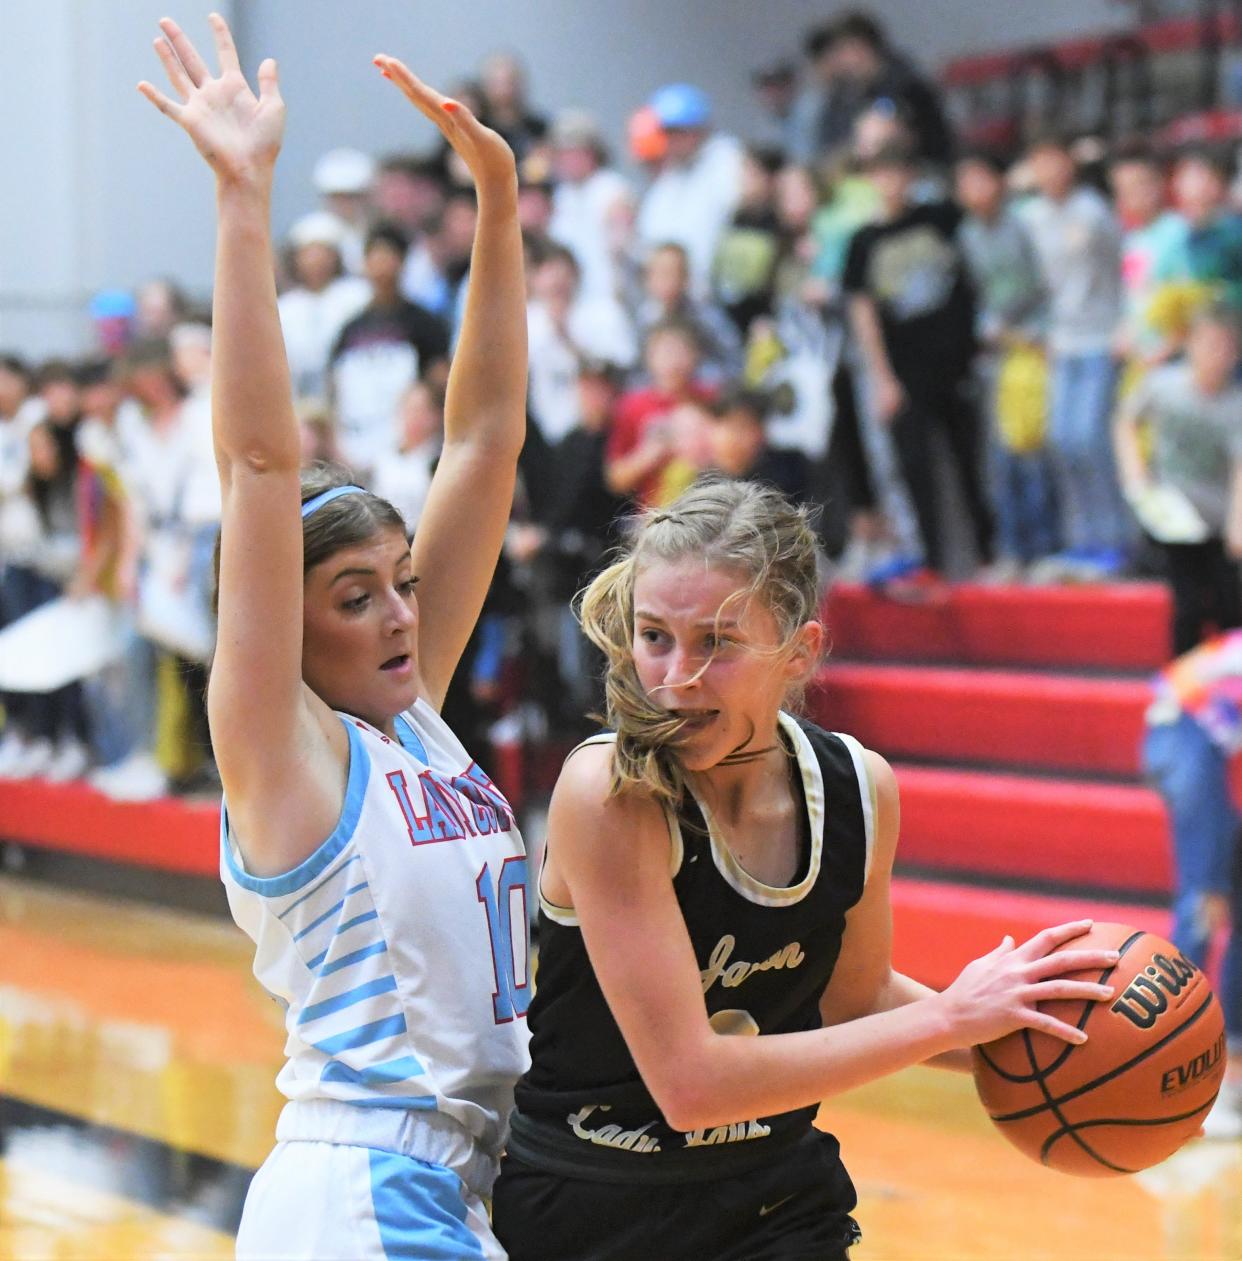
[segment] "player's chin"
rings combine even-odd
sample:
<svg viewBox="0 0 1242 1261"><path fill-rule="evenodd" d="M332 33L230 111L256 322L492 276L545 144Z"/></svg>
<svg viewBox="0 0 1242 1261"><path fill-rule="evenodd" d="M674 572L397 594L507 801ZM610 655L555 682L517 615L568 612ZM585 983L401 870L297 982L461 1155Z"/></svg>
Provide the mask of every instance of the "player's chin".
<svg viewBox="0 0 1242 1261"><path fill-rule="evenodd" d="M382 681L377 698L379 702L378 709L394 716L412 707L419 696L419 682L416 673L413 677L399 678L387 678Z"/></svg>
<svg viewBox="0 0 1242 1261"><path fill-rule="evenodd" d="M690 734L679 747L678 754L680 762L686 770L700 772L712 769L720 764L731 752L733 746L726 733L715 729Z"/></svg>

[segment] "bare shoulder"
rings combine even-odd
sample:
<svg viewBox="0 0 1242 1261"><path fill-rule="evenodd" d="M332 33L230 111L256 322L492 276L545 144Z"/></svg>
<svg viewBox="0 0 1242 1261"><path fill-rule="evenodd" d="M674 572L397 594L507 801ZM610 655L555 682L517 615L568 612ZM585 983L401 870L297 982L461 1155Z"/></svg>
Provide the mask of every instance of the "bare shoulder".
<svg viewBox="0 0 1242 1261"><path fill-rule="evenodd" d="M350 738L341 720L307 688L288 746L266 750L263 756L224 756L219 762L232 829L251 875L268 876L287 872L310 856L334 830L341 816L350 766Z"/></svg>
<svg viewBox="0 0 1242 1261"><path fill-rule="evenodd" d="M553 805L609 825L637 824L662 820L662 811L654 798L640 790L612 794L613 746L612 741L600 741L582 745L567 758L557 782L553 796Z"/></svg>
<svg viewBox="0 0 1242 1261"><path fill-rule="evenodd" d="M896 776L891 766L883 756L871 749L863 749L864 759L869 776L875 789L877 798L896 802L899 794Z"/></svg>
<svg viewBox="0 0 1242 1261"><path fill-rule="evenodd" d="M651 795L638 789L612 794L612 743L600 742L581 746L567 759L554 791L549 816L549 864L572 885L583 877L628 883L639 878L647 865L642 855L652 855L652 867L667 874L669 837L663 809Z"/></svg>

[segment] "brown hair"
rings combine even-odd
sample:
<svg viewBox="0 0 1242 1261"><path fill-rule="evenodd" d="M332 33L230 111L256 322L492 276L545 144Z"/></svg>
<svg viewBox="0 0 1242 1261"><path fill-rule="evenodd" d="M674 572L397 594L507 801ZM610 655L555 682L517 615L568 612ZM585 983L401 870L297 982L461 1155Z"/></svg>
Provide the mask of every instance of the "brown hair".
<svg viewBox="0 0 1242 1261"><path fill-rule="evenodd" d="M611 791L644 790L671 806L682 801L685 775L676 756L685 722L656 704L641 686L633 660L634 588L637 574L650 563L698 557L708 566L738 572L742 582L717 613L723 616L727 605L743 605L755 597L775 616L782 642L769 652L778 661L790 651L798 631L816 616L820 597L818 545L805 508L794 506L776 490L764 484L713 477L695 483L667 508L648 511L634 519L631 535L617 560L595 578L580 597L579 617L585 634L606 656L604 721L616 731ZM786 703L800 703L800 689L793 689Z"/></svg>
<svg viewBox="0 0 1242 1261"><path fill-rule="evenodd" d="M365 490L360 493L339 496L316 510L302 521L304 574L343 548L365 542L383 530L396 529L408 537L407 527L400 513L387 501ZM317 463L302 471L300 500L302 504L331 489L354 484L353 474L341 465ZM218 601L221 535L217 534L213 556L212 613L218 613Z"/></svg>

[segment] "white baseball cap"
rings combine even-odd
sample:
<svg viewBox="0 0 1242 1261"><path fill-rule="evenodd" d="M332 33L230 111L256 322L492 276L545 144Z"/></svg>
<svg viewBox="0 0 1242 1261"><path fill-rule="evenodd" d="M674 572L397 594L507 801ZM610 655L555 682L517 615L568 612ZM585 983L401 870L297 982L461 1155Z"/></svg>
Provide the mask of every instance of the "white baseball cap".
<svg viewBox="0 0 1242 1261"><path fill-rule="evenodd" d="M322 244L340 250L344 237L343 225L337 217L325 211L317 211L306 214L295 221L288 232L289 243L297 249L312 244Z"/></svg>
<svg viewBox="0 0 1242 1261"><path fill-rule="evenodd" d="M353 148L337 148L324 153L315 163L312 178L316 190L322 195L341 194L366 194L375 182L376 162L368 155Z"/></svg>

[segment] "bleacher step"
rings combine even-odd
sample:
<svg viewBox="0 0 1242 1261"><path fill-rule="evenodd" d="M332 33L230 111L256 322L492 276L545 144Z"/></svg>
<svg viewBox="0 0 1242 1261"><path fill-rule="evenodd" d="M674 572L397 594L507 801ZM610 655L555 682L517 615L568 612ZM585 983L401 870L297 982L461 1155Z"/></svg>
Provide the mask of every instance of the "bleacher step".
<svg viewBox="0 0 1242 1261"><path fill-rule="evenodd" d="M896 877L892 887L894 927L893 964L896 970L939 990L951 983L966 963L994 949L1007 933L1021 943L1045 927L1082 918L1126 924L1168 937L1170 918L1168 910L1153 904L1138 905L1098 899L1029 894Z"/></svg>
<svg viewBox="0 0 1242 1261"><path fill-rule="evenodd" d="M0 781L0 840L29 844L105 860L190 875L217 876L220 862L219 840L220 828L218 803L166 798L140 803L114 802L81 782L57 784L34 780Z"/></svg>
<svg viewBox="0 0 1242 1261"><path fill-rule="evenodd" d="M901 836L897 861L950 874L1017 879L1164 897L1170 892L1172 879L1170 844L1163 804L1152 790L1136 785L1104 784L897 764L895 768L901 793Z"/></svg>
<svg viewBox="0 0 1242 1261"><path fill-rule="evenodd" d="M987 763L1133 776L1138 775L1144 712L1151 696L1147 680L1062 677L1027 672L829 662L817 677L808 699L813 720L830 729L846 731L887 757Z"/></svg>
<svg viewBox="0 0 1242 1261"><path fill-rule="evenodd" d="M857 584L837 584L823 608L834 656L862 660L967 662L984 665L1149 671L1157 668L1169 659L1170 604L1166 589L1158 584L1130 583L1071 587L985 586L965 584L952 588L945 603L920 605L899 604Z"/></svg>

